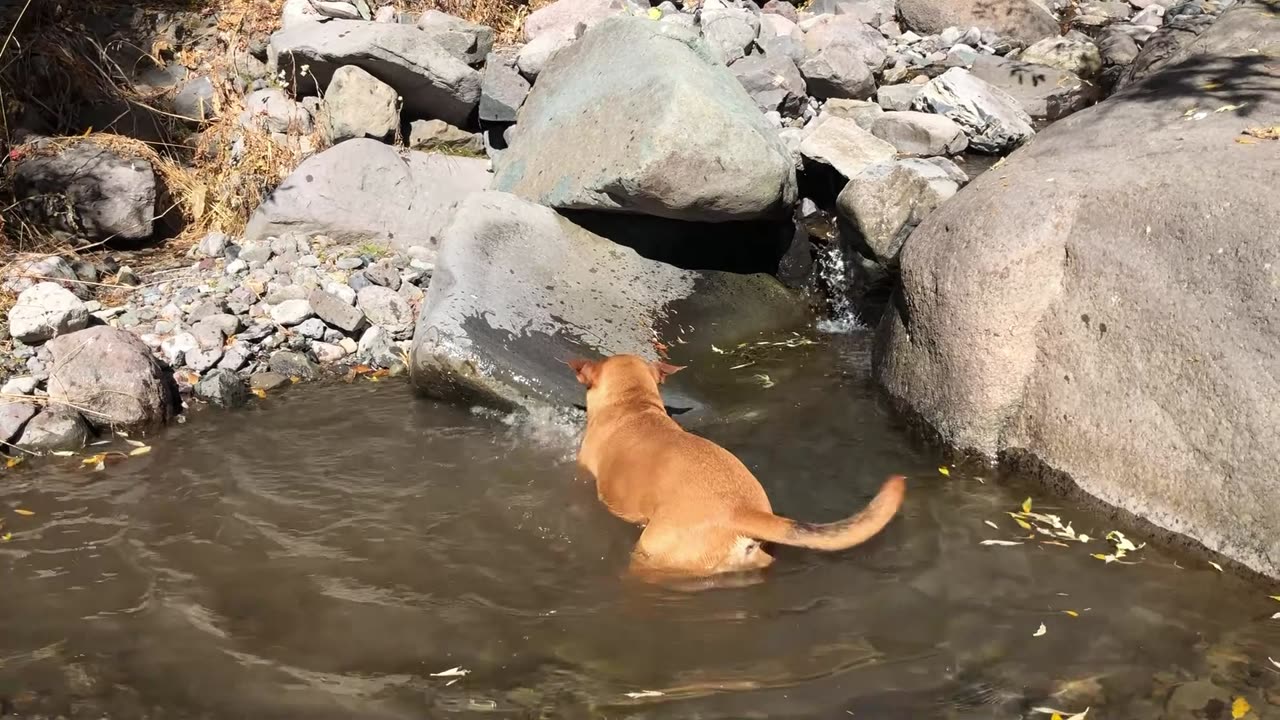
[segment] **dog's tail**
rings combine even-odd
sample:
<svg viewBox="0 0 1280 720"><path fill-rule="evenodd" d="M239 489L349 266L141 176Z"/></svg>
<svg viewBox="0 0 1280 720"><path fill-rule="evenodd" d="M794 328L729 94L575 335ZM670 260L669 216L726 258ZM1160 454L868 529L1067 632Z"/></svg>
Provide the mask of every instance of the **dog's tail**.
<svg viewBox="0 0 1280 720"><path fill-rule="evenodd" d="M867 506L857 514L845 519L825 524L803 523L762 511L750 510L739 511L733 518L737 531L744 536L773 543L829 551L841 550L863 543L878 533L892 520L902 503L905 492L905 476L891 476Z"/></svg>

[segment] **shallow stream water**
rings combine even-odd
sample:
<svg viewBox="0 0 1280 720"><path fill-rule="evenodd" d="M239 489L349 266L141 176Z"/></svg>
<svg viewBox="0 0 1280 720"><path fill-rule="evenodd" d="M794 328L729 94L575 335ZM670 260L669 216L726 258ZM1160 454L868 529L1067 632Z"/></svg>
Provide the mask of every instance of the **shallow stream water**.
<svg viewBox="0 0 1280 720"><path fill-rule="evenodd" d="M1102 518L1044 497L1022 480L960 466L940 475L938 452L914 442L868 379L868 337L825 337L820 345L776 348L735 371L742 357L711 355L685 372L714 376L723 414L697 428L735 452L757 473L781 514L812 521L837 519L859 508L890 472L911 477L905 511L882 535L863 547L831 554L784 549L762 583L694 592L636 586L621 575L638 530L610 517L573 474L574 427L548 418L513 421L418 399L402 380L291 388L236 412L203 412L149 441L152 452L95 472L75 458L55 459L6 473L0 495L7 540L0 550L0 712L24 717L121 718L1020 718L1042 705L1101 719L1167 718L1167 698L1180 683L1213 681L1229 695L1247 697L1257 718L1280 717L1280 672L1266 658L1280 658L1280 606L1259 586L1150 546L1110 565L1090 556L1111 550ZM1009 515L1027 498L1095 539L1086 544L983 546L982 540L1026 537Z"/></svg>

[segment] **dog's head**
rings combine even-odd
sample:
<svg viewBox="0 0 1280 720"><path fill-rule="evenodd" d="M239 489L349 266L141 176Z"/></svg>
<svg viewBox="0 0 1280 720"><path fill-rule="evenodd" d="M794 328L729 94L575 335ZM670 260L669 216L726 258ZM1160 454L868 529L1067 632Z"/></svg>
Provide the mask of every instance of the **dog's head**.
<svg viewBox="0 0 1280 720"><path fill-rule="evenodd" d="M600 360L572 359L564 362L574 371L579 382L590 390L599 386L630 385L650 379L655 385L661 385L669 376L684 368L659 361L648 361L636 355L616 355Z"/></svg>

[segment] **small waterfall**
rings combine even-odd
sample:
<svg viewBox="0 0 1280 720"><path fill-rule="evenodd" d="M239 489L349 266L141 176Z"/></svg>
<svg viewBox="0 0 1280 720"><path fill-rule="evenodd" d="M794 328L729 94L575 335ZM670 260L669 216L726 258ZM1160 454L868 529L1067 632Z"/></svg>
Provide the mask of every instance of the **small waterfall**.
<svg viewBox="0 0 1280 720"><path fill-rule="evenodd" d="M861 320L853 302L854 293L850 255L840 242L836 241L815 247L817 259L816 279L819 290L825 297L829 317L819 321L817 328L819 332L835 334L846 334L866 330L867 326Z"/></svg>

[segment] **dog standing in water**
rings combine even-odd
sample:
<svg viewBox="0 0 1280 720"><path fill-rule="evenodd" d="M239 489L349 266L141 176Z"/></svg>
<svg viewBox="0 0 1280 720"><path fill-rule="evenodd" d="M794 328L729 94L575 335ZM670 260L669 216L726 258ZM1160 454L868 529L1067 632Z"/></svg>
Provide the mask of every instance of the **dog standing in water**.
<svg viewBox="0 0 1280 720"><path fill-rule="evenodd" d="M765 542L829 551L840 550L863 543L884 528L898 511L905 493L905 479L899 475L889 478L866 508L850 518L826 524L801 523L775 515L762 486L739 459L713 442L685 431L666 414L658 385L681 368L631 355L617 355L600 361L572 360L567 362L587 390L587 427L578 456L578 467L595 481L599 498L615 516L645 527L632 556L631 570L644 577L696 577L766 568L774 560L760 545Z"/></svg>

